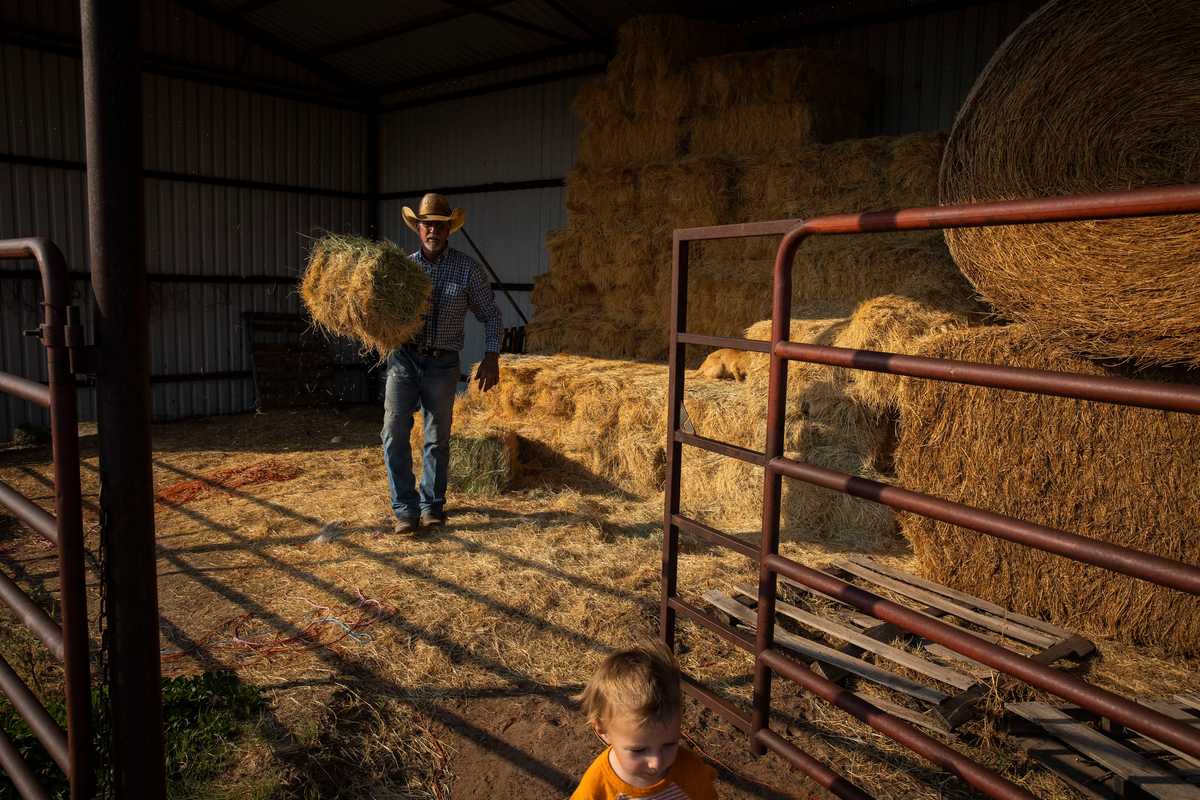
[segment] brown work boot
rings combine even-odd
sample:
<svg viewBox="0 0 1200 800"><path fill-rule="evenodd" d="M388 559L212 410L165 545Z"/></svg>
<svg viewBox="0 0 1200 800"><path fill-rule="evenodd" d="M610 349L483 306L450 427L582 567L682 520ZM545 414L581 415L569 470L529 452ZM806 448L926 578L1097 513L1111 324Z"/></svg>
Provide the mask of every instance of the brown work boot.
<svg viewBox="0 0 1200 800"><path fill-rule="evenodd" d="M417 517L407 517L409 518L399 519L394 523L393 532L399 535L406 535L413 536L419 533L421 526L421 520Z"/></svg>
<svg viewBox="0 0 1200 800"><path fill-rule="evenodd" d="M421 516L419 521L421 525L430 528L443 527L446 522L446 514L430 511L426 511Z"/></svg>

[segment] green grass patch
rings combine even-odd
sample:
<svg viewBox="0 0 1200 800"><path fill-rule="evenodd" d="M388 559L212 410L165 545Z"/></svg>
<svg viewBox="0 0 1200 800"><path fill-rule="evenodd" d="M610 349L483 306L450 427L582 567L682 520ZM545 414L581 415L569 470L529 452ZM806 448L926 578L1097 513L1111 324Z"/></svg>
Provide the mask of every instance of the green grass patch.
<svg viewBox="0 0 1200 800"><path fill-rule="evenodd" d="M257 687L241 682L232 671L215 671L193 676L164 679L162 683L163 714L168 790L171 797L184 794L220 774L228 763L235 742L245 734L265 704ZM22 718L8 705L0 710L0 728L10 739L53 798L69 797L69 783ZM111 785L111 773L107 687L93 689L94 752L97 757L97 776L101 791ZM65 707L61 698L47 704L48 713L65 727ZM0 798L17 798L17 792L6 775L0 773Z"/></svg>

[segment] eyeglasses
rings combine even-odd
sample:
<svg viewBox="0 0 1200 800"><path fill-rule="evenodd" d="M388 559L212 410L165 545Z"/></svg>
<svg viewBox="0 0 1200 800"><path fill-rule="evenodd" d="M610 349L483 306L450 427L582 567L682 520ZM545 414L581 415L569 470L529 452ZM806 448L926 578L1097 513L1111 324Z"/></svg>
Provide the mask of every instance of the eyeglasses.
<svg viewBox="0 0 1200 800"><path fill-rule="evenodd" d="M420 226L431 229L441 229L449 227L449 222L445 221L419 221Z"/></svg>

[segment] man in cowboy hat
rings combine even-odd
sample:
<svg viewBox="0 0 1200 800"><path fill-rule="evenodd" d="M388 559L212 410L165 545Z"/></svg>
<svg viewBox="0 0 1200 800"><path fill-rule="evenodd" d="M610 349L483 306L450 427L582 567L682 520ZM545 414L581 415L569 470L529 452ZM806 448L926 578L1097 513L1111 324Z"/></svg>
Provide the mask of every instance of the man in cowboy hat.
<svg viewBox="0 0 1200 800"><path fill-rule="evenodd" d="M482 392L491 389L499 380L498 356L501 319L490 284L479 264L465 254L448 246L448 237L465 224L463 208L452 209L444 195L430 193L422 198L418 211L403 207L404 222L419 236L420 248L409 257L423 268L433 282L430 303L423 326L411 342L392 352L388 358L384 421L381 434L397 533L416 533L423 527L436 527L445 524L445 502L453 405L460 374L459 352L463 345L464 316L468 308L485 327L486 352L474 375ZM423 410L424 438L422 478L418 490L413 476L410 437L414 414L419 406Z"/></svg>

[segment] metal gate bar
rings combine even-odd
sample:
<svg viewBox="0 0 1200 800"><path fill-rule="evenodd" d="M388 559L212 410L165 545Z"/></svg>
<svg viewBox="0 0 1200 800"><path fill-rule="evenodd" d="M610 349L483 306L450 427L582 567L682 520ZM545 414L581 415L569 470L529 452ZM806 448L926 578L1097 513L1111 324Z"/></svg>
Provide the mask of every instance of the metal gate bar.
<svg viewBox="0 0 1200 800"><path fill-rule="evenodd" d="M660 630L665 641L673 646L678 614L755 654L754 698L749 733L752 752L776 751L840 797L862 797L862 793L771 731L769 725L772 674L777 671L956 775L991 797L1031 797L1028 792L825 679L775 649L773 638L777 575L781 574L903 629L934 641L1194 756L1200 754L1200 733L1154 710L1138 704L783 557L778 554L781 479L786 476L965 527L1189 593L1200 594L1200 567L782 457L788 359L1026 392L1187 413L1200 413L1200 388L1128 379L1099 377L787 342L790 329L792 263L796 249L810 235L868 233L1200 213L1200 186L1177 186L1080 196L939 207L676 230L674 236L666 490ZM687 334L687 291L689 243L695 241L783 234L775 262L771 342ZM680 430L687 344L771 353L766 452L761 454ZM680 460L684 444L764 467L762 535L758 549L680 514ZM754 641L677 597L677 567L680 530L756 559L759 565L757 632ZM745 722L742 713L689 678L684 690L736 724Z"/></svg>
<svg viewBox="0 0 1200 800"><path fill-rule="evenodd" d="M12 511L18 519L57 545L62 628L8 577L0 574L0 597L64 665L67 730L63 731L6 661L0 657L0 688L69 780L71 800L91 798L95 784L92 745L89 661L76 391L70 349L82 345L82 332L68 311L70 285L65 261L60 250L46 239L34 238L0 241L0 259L36 259L43 285L43 323L39 326L40 340L47 352L48 386L0 371L0 390L49 409L51 428L56 512L52 516L10 487L0 483L0 503ZM0 734L0 766L7 772L23 798L44 798L48 796L10 740Z"/></svg>

